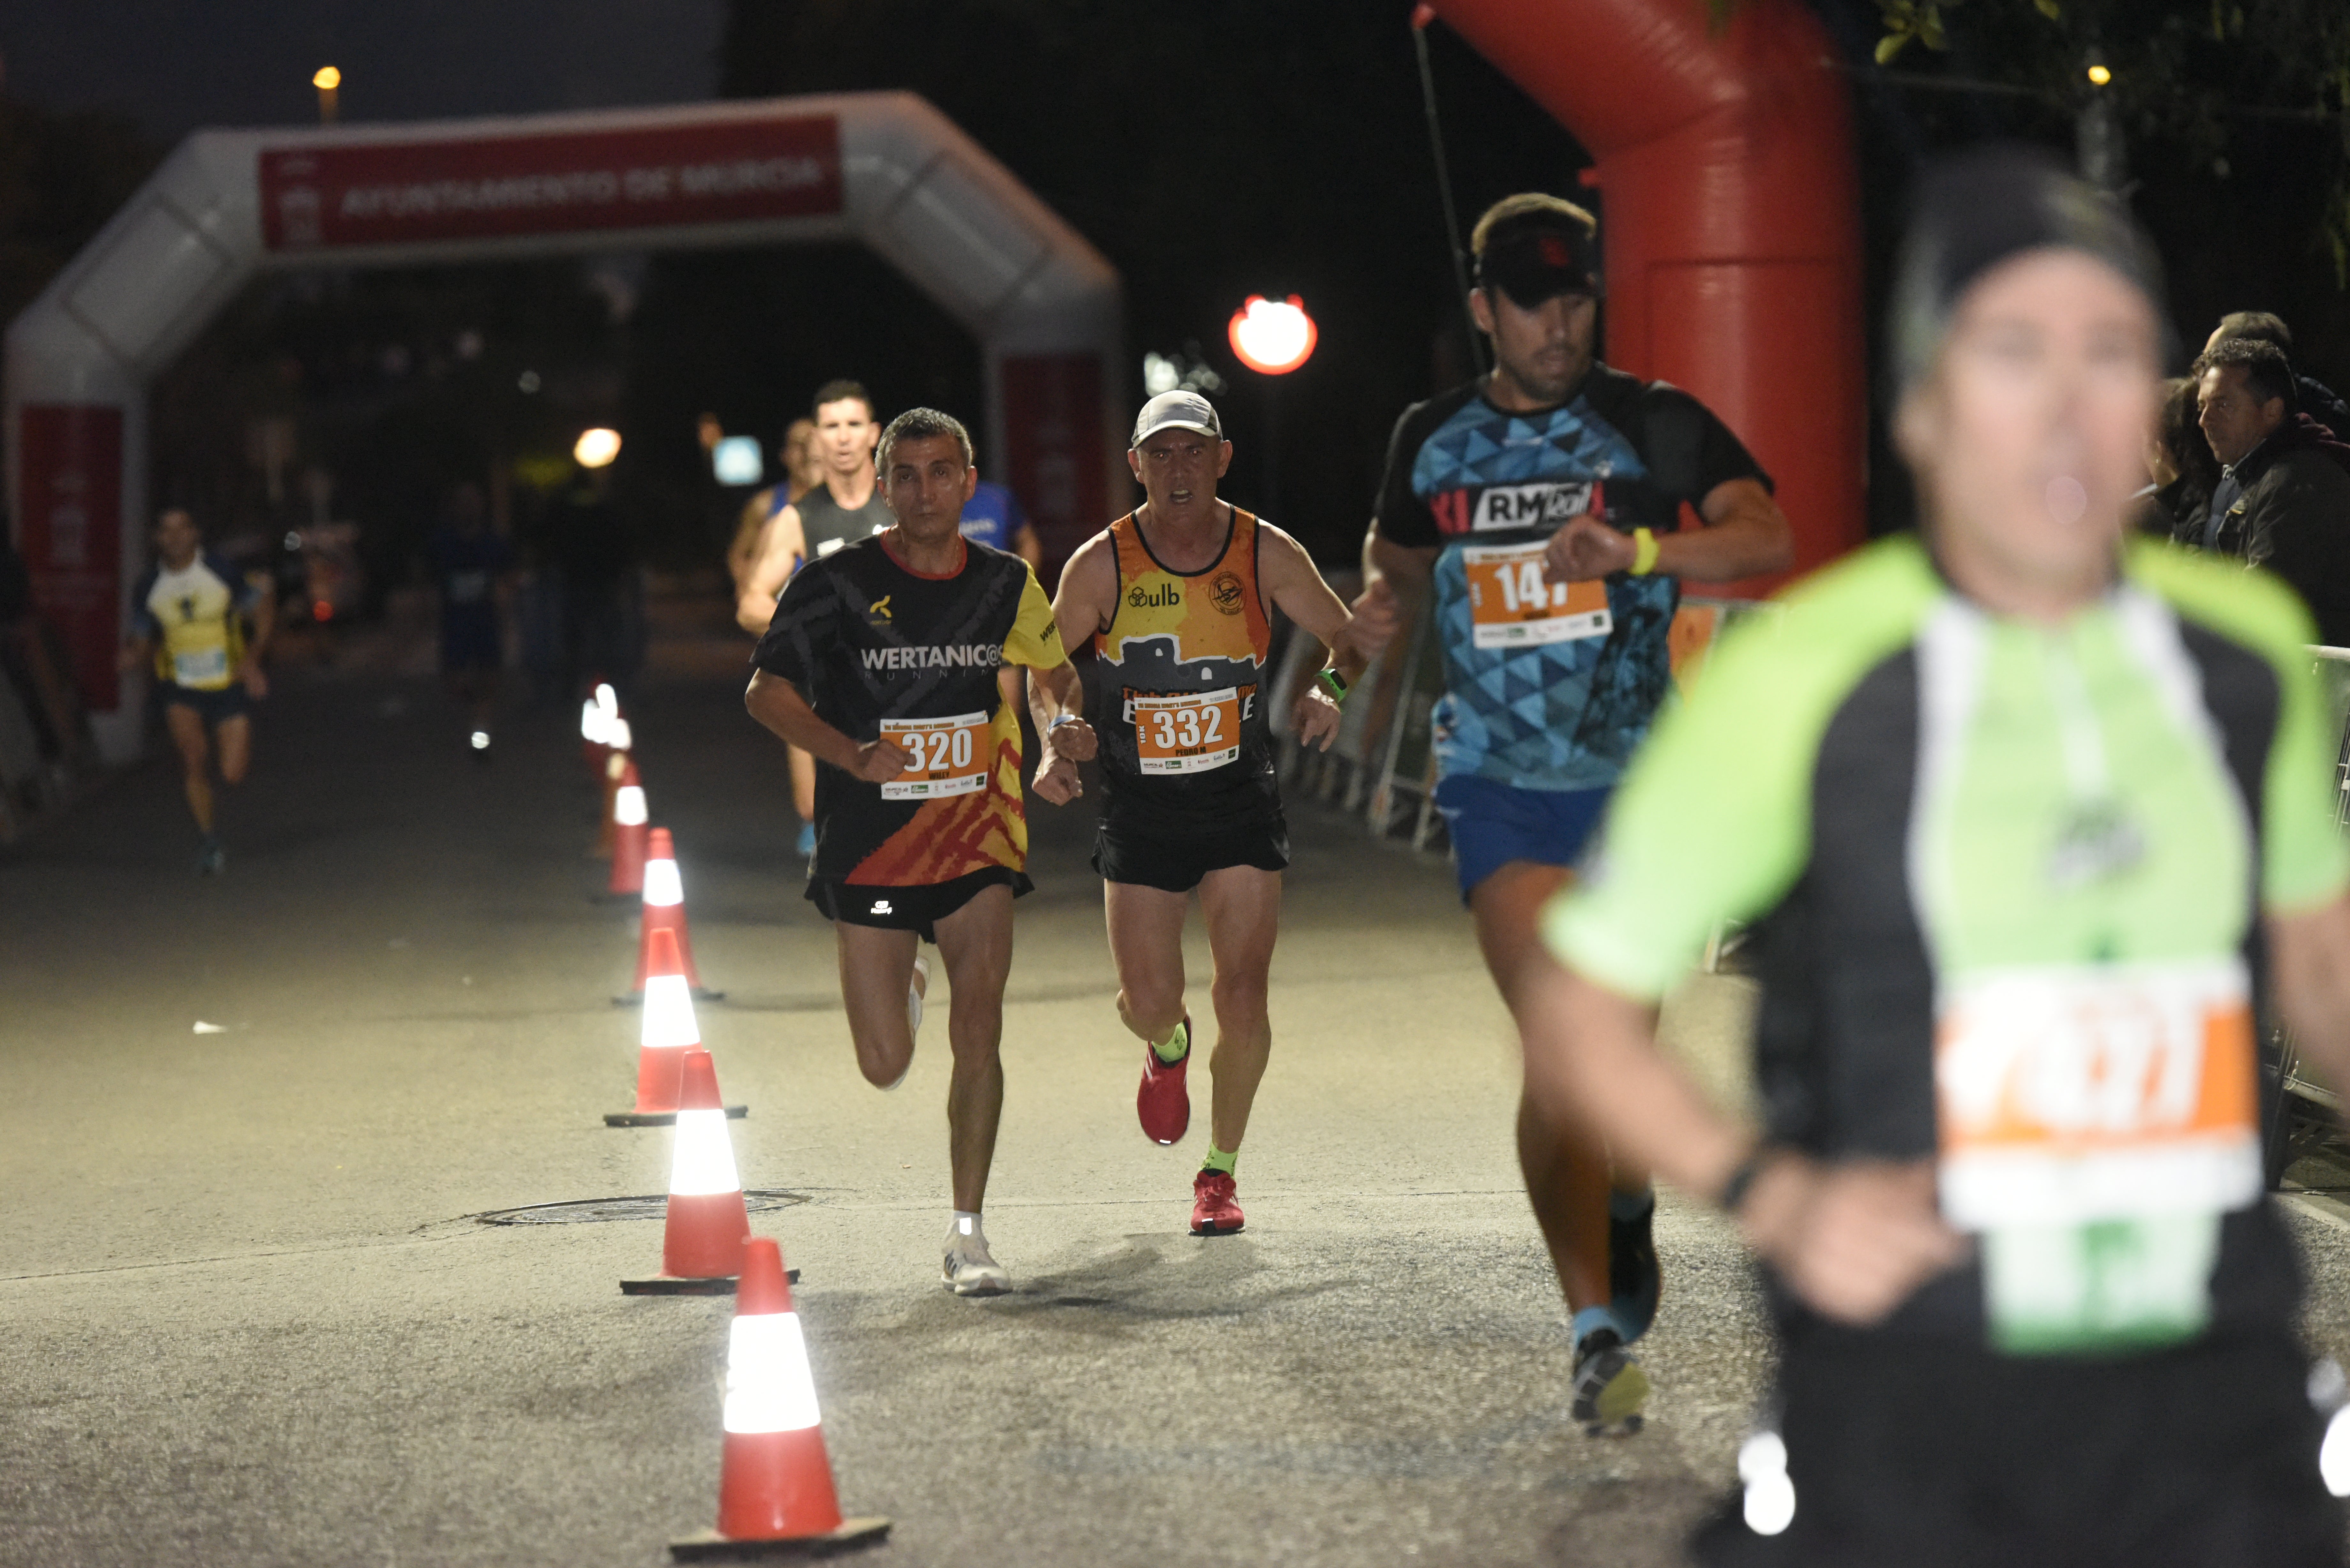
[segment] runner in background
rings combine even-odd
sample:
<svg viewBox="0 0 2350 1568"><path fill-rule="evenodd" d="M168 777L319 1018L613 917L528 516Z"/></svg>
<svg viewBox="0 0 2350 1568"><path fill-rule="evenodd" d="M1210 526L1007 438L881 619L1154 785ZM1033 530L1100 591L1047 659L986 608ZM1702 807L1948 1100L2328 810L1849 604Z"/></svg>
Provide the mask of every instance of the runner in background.
<svg viewBox="0 0 2350 1568"><path fill-rule="evenodd" d="M1547 949L1520 982L1531 1081L1537 1102L1731 1213L1764 1262L1780 1337L1774 1427L1742 1449L1743 1496L1699 1536L1708 1564L1986 1568L2317 1568L2342 1563L2345 1519L2320 1474L2323 1392L2296 1334L2302 1288L2294 1240L2264 1194L2254 1007L2269 1002L2328 1081L2350 1084L2350 851L2331 821L2333 735L2307 652L2308 612L2269 575L2126 536L2168 338L2153 256L2116 202L2034 157L1992 149L1929 174L1894 284L1895 436L1921 502L1921 531L1871 545L1795 589L1778 625L1733 632L1632 767L1609 813L1594 876L1545 911ZM1655 1010L1722 918L1757 919L1762 993L1753 1056L1765 1125L1758 1143L1653 1050Z"/></svg>
<svg viewBox="0 0 2350 1568"><path fill-rule="evenodd" d="M727 556L728 570L739 597L744 577L763 551L767 526L787 507L822 483L822 465L815 445L816 424L812 419L802 417L791 421L777 450L782 478L775 484L754 493L743 505Z"/></svg>
<svg viewBox="0 0 2350 1568"><path fill-rule="evenodd" d="M1162 1146L1179 1142L1190 1124L1187 1069L1192 1044L1180 936L1195 890L1208 929L1215 1020L1210 1148L1194 1180L1193 1234L1230 1234L1243 1229L1234 1168L1272 1043L1266 995L1288 847L1267 709L1272 610L1277 607L1301 632L1336 652L1336 669L1298 694L1292 718L1300 739L1327 747L1338 729L1337 698L1395 630L1389 604L1350 615L1294 538L1217 497L1217 485L1233 456L1214 408L1196 393L1172 390L1145 403L1135 426L1128 462L1147 493L1145 504L1081 546L1064 570L1055 607L1063 640L1097 639L1101 680L1097 717L1105 797L1093 864L1105 879L1105 909L1123 1023L1146 1046L1136 1111L1145 1135ZM1041 734L1053 720L1040 701L1035 718Z"/></svg>
<svg viewBox="0 0 2350 1568"><path fill-rule="evenodd" d="M1041 542L1018 498L1004 485L981 479L964 510L960 526L965 538L1017 555L1034 568L1041 569L1044 558Z"/></svg>
<svg viewBox="0 0 2350 1568"><path fill-rule="evenodd" d="M775 603L790 577L807 563L889 525L893 520L877 485L872 458L879 431L870 395L856 381L837 379L819 387L812 403L813 444L822 480L777 513L763 535L758 556L739 582L738 622L756 636L767 630ZM795 748L787 751L795 807L804 820L796 851L806 857L815 851L815 765L806 752Z"/></svg>
<svg viewBox="0 0 2350 1568"><path fill-rule="evenodd" d="M1561 887L1671 681L1669 640L1681 579L1721 582L1782 569L1792 561L1792 535L1759 466L1723 423L1687 393L1613 369L1595 360L1598 280L1596 226L1588 213L1557 197L1530 192L1506 198L1482 214L1471 234L1478 276L1470 308L1493 347L1492 373L1407 410L1398 422L1365 551L1366 604L1418 600L1432 588L1447 689L1436 712L1437 800L1452 838L1459 879L1490 974L1523 1026L1521 978L1537 950L1536 912ZM1648 1387L1628 1348L1652 1322L1661 1285L1650 1232L1654 1203L1645 1172L1593 1140L1539 1111L1522 1097L1516 1139L1529 1197L1573 1317L1574 1417L1593 1431L1631 1429ZM1682 507L1693 508L1701 525L1681 530Z"/></svg>
<svg viewBox="0 0 2350 1568"><path fill-rule="evenodd" d="M437 586L441 623L441 665L451 695L466 705L471 723L468 743L478 764L490 761L504 654L503 614L515 562L510 544L490 528L484 498L479 487L467 482L452 492L448 517L429 543L428 553Z"/></svg>
<svg viewBox="0 0 2350 1568"><path fill-rule="evenodd" d="M1013 898L1029 889L1018 715L1001 701L994 673L1005 660L1033 668L1044 753L1035 791L1057 805L1079 793L1076 763L1094 754L1094 734L1079 715L1080 687L1034 570L1017 557L964 541L957 527L973 477L969 434L954 419L920 408L894 420L879 446L893 526L815 560L789 584L757 649L745 706L772 732L818 757L817 840L806 896L836 923L843 999L860 1069L871 1084L891 1089L909 1071L920 1019L919 941L935 942L951 983L949 1128L954 1210L941 1268L945 1285L960 1296L1000 1293L1011 1283L989 1250L981 1215L1003 1102L1002 1001L1012 953Z"/></svg>
<svg viewBox="0 0 2350 1568"><path fill-rule="evenodd" d="M215 749L221 785L239 785L247 774L251 757L251 704L268 691L263 659L274 625L274 600L269 592L222 558L202 549L202 535L189 511L174 507L161 514L152 535L158 557L134 585L130 603L131 639L122 649L119 666L127 673L151 660L156 680L154 695L182 762L184 796L200 836L198 868L206 875L219 875L227 858L217 828L212 764Z"/></svg>

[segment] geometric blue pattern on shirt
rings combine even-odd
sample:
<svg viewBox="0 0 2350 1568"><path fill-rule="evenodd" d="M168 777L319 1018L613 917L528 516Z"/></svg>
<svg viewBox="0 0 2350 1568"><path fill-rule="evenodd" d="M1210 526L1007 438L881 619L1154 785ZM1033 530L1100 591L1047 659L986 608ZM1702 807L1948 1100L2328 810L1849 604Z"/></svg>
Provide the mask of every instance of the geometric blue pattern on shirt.
<svg viewBox="0 0 2350 1568"><path fill-rule="evenodd" d="M1679 589L1670 577L1622 577L1607 585L1615 628L1609 637L1509 649L1474 648L1461 547L1479 541L1475 535L1446 535L1433 570L1436 627L1447 666L1447 694L1434 714L1440 775L1473 774L1524 789L1569 790L1613 785L1647 729L1669 678L1668 635ZM1474 396L1425 441L1412 462L1412 489L1440 516L1473 516L1480 492L1491 485L1645 478L1646 466L1629 441L1581 399L1541 415L1512 415Z"/></svg>

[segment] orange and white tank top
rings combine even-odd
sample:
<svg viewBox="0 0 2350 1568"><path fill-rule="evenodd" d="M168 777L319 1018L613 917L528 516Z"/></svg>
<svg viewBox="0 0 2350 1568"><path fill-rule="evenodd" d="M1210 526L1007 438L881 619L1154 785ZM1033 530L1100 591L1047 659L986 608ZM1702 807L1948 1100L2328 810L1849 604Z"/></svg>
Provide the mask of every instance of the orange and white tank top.
<svg viewBox="0 0 2350 1568"><path fill-rule="evenodd" d="M1195 573L1174 572L1153 556L1132 513L1110 524L1118 580L1116 607L1108 626L1096 635L1107 710L1097 722L1110 791L1163 803L1172 815L1190 815L1184 808L1239 790L1272 801L1273 746L1264 702L1272 629L1257 576L1260 524L1254 514L1234 507L1223 548L1213 562ZM1227 819L1232 802L1215 805L1208 823ZM1170 819L1164 826L1170 833L1191 825Z"/></svg>

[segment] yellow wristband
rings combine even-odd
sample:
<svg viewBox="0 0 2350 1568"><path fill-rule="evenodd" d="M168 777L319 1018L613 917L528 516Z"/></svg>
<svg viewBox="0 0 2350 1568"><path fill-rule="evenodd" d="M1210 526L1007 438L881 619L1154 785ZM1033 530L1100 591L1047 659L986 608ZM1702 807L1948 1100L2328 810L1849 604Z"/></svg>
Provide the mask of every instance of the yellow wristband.
<svg viewBox="0 0 2350 1568"><path fill-rule="evenodd" d="M1650 528L1641 527L1634 530L1635 554L1629 571L1631 575L1648 575L1655 569L1659 555L1659 542Z"/></svg>

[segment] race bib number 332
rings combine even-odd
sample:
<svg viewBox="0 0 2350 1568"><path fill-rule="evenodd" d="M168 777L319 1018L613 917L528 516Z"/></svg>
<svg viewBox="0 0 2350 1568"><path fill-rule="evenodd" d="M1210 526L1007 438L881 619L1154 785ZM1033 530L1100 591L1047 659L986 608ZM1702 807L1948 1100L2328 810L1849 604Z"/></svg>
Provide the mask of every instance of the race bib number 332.
<svg viewBox="0 0 2350 1568"><path fill-rule="evenodd" d="M905 748L914 759L908 771L879 786L884 800L922 799L966 794L984 789L990 764L987 715L975 712L949 718L882 720L880 736Z"/></svg>
<svg viewBox="0 0 2350 1568"><path fill-rule="evenodd" d="M1544 571L1544 542L1515 545L1463 547L1462 556L1475 649L1525 647L1605 637L1613 629L1605 585L1597 579L1569 584L1548 582Z"/></svg>
<svg viewBox="0 0 2350 1568"><path fill-rule="evenodd" d="M1135 696L1131 701L1139 772L1146 774L1180 774L1211 770L1233 763L1240 753L1241 693L1236 687L1213 691L1167 696Z"/></svg>

